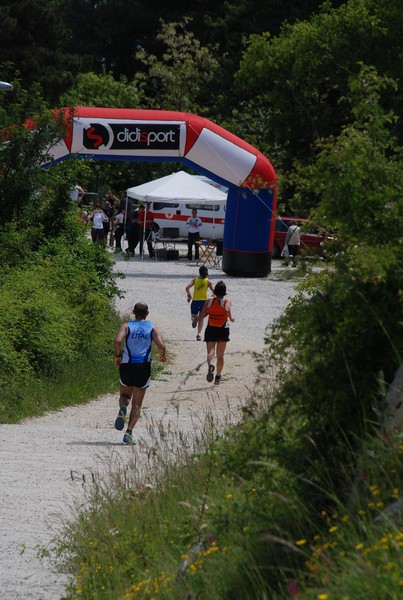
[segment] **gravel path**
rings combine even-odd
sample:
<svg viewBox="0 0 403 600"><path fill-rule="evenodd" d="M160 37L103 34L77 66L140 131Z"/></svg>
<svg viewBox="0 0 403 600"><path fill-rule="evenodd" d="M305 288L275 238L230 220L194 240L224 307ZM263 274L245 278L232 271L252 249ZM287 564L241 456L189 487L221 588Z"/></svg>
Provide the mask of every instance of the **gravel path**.
<svg viewBox="0 0 403 600"><path fill-rule="evenodd" d="M52 565L43 553L71 510L72 499L84 498L84 480L94 471L102 473L115 461L124 463L137 449L122 445L122 434L112 428L117 411L117 394L100 397L84 406L72 407L15 425L0 425L0 445L2 460L0 479L0 598L6 600L61 600L69 576L54 571ZM262 352L264 331L282 312L293 292L294 282L278 281L273 277L254 279L229 277L216 268L209 269L211 282L224 278L236 321L231 327L231 340L228 344L222 384L215 386L206 382L205 343L196 341L196 330L191 328L189 306L186 301L185 286L198 272L196 265L185 260L156 262L148 258L126 261L118 255L115 268L126 276L119 284L126 297L117 301L117 308L125 319L136 301L143 300L149 304L150 317L158 326L167 344L171 360L147 392L141 417L134 432L140 441L150 441L150 424L162 423L164 427L179 428L189 434L198 427L208 412L212 412L218 420L227 418L229 410L236 419L240 404L250 397L255 378L255 365L253 354ZM273 274L282 267L274 262Z"/></svg>

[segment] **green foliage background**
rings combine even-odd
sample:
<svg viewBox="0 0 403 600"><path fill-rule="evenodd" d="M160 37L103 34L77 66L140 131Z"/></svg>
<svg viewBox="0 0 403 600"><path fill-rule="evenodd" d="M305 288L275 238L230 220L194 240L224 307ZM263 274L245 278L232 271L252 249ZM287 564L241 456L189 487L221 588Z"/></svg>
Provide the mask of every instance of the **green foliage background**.
<svg viewBox="0 0 403 600"><path fill-rule="evenodd" d="M1 148L0 209L0 258L2 265L2 276L0 282L0 422L15 422L24 417L66 404L82 402L101 390L87 387L100 365L104 364L104 388L112 385L116 378L110 343L118 322L113 310L113 300L118 292L112 259L104 248L91 243L79 215L79 209L70 201L70 189L77 179L88 171L88 165L72 160L47 171L40 166L47 160L47 151L62 135L59 123L53 119L38 89L34 86L29 93L17 85L14 104L0 110L3 131L9 131L7 144ZM34 117L38 128L34 134L25 127L26 120ZM68 380L77 382L73 388Z"/></svg>
<svg viewBox="0 0 403 600"><path fill-rule="evenodd" d="M67 195L71 184L95 185L92 165L72 160L45 172L40 166L46 159L46 149L61 137L60 125L48 116L49 103L174 108L198 111L255 145L272 160L279 174L281 211L309 217L334 232L335 240L326 247L327 265L302 279L298 294L277 324L267 334L267 360L258 365L262 376L260 396L252 398L242 421L223 435L209 429L196 452L189 452L178 442L178 457L152 465L155 477L148 488L136 478L136 464L104 484L95 481L91 504L67 530L58 547L75 576L68 598L232 598L400 599L403 531L387 511L403 495L402 432L384 430L384 396L402 362L402 129L402 2L358 0L318 3L234 1L168 6L159 0L147 3L66 1L31 3L29 35L17 37L26 2L4 2L0 9L5 27L0 45L3 76L16 84L14 94L0 96L1 131L13 131L11 143L1 146L0 211L0 258L3 266L0 287L0 420L7 423L52 408L52 386L65 388L73 403L94 396L94 373L99 363L112 383L110 341L116 320L112 307L117 288L109 255L89 242ZM121 189L168 172L161 166L119 167L104 164L101 184ZM272 363L280 368L274 393L263 377ZM32 116L40 126L34 135L19 125Z"/></svg>

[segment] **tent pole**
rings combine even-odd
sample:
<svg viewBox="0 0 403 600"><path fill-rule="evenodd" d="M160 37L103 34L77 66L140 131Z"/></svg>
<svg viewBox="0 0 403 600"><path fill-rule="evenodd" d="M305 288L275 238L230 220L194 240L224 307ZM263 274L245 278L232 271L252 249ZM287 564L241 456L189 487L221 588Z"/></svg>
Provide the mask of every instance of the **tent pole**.
<svg viewBox="0 0 403 600"><path fill-rule="evenodd" d="M124 239L126 242L126 234L127 216L128 208L129 198L127 194L126 195L125 213L124 218Z"/></svg>
<svg viewBox="0 0 403 600"><path fill-rule="evenodd" d="M142 235L143 239L142 250L142 260L144 260L145 239L146 220L147 208L147 204L145 201L144 205L143 214L144 214L143 219L143 230Z"/></svg>

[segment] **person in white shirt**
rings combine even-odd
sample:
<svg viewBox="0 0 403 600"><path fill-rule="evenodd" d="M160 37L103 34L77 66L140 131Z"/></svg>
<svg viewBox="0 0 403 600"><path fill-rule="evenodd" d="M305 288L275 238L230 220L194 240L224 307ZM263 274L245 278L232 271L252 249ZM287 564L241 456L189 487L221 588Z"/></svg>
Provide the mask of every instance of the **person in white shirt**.
<svg viewBox="0 0 403 600"><path fill-rule="evenodd" d="M93 242L99 242L103 241L105 237L104 234L104 230L103 223L109 221L109 219L102 209L100 204L97 204L95 208L92 212L89 217L92 221L91 237Z"/></svg>
<svg viewBox="0 0 403 600"><path fill-rule="evenodd" d="M73 201L74 202L79 205L80 204L82 199L85 194L85 190L79 185L77 184L71 189L70 193L70 197Z"/></svg>
<svg viewBox="0 0 403 600"><path fill-rule="evenodd" d="M286 236L285 243L288 247L289 254L290 260L292 257L292 266L295 267L297 266L297 257L299 253L300 246L301 232L300 228L297 222L293 221L290 226Z"/></svg>
<svg viewBox="0 0 403 600"><path fill-rule="evenodd" d="M195 260L199 260L199 246L196 242L200 242L200 229L203 224L201 219L197 215L197 210L193 208L192 212L192 216L187 219L186 225L188 229L188 252L187 256L188 260L192 260L192 252L193 244L195 247Z"/></svg>

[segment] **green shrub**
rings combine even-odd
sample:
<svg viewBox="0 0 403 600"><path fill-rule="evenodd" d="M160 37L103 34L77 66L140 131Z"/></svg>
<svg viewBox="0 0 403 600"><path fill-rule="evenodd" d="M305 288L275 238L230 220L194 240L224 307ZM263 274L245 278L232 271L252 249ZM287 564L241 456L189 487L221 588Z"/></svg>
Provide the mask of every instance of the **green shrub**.
<svg viewBox="0 0 403 600"><path fill-rule="evenodd" d="M105 250L89 242L84 236L82 228L73 216L71 226L60 237L43 241L35 253L26 248L24 261L17 259L5 268L0 286L0 420L4 422L15 421L22 417L40 413L50 406L56 407L63 396L60 392L55 400L41 399L41 390L46 390L47 383L63 378L70 368L81 381L80 364L105 365L111 361L112 351L112 341L117 329L117 319L112 307L112 299L117 292L112 260ZM23 237L22 232L14 232L8 239L9 246ZM90 388L85 381L86 398L93 397ZM83 400L78 386L74 397Z"/></svg>
<svg viewBox="0 0 403 600"><path fill-rule="evenodd" d="M46 271L43 267L37 266L24 271L17 268L3 280L0 295L0 330L8 332L9 339L14 349L29 365L31 370L40 373L54 374L62 363L72 361L77 357L76 341L78 324L77 316L63 300L63 290L57 291L50 286Z"/></svg>

